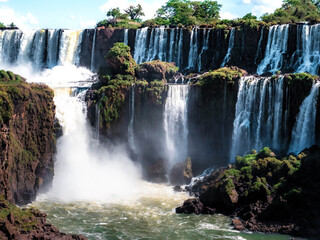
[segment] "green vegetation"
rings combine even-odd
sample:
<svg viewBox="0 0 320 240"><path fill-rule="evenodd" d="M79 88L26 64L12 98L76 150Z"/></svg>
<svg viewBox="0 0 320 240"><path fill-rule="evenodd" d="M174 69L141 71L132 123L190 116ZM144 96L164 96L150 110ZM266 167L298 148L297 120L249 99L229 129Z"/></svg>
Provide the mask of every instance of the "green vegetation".
<svg viewBox="0 0 320 240"><path fill-rule="evenodd" d="M124 12L126 13L121 13L120 9L118 8L113 8L109 9L106 15L106 16L110 18L97 22L97 27L111 27L126 28L130 28L135 29L140 27L141 17L145 15L144 14L143 10L140 4L136 6L130 5L129 8L125 9Z"/></svg>
<svg viewBox="0 0 320 240"><path fill-rule="evenodd" d="M46 116L49 118L54 115L54 104L47 104L46 107L40 107L40 100L47 100L52 102L53 96L53 91L46 87L36 84L27 84L20 76L8 71L0 70L0 126L6 125L10 129L9 138L11 144L13 159L14 157L16 163L27 163L36 161L41 154L39 151L39 145L38 140L41 141L40 139L36 139L29 128L25 130L23 135L19 140L16 136L14 126L16 124L20 124L21 118L14 119L12 118L14 114L18 114L15 111L15 106L18 105L24 106L26 113L30 113L32 115ZM36 98L35 94L38 95Z"/></svg>
<svg viewBox="0 0 320 240"><path fill-rule="evenodd" d="M170 0L157 11L157 17L155 20L157 25L164 24L171 24L176 25L180 24L184 26L196 25L205 24L210 24L215 21L219 18L219 13L221 6L215 1L206 0L202 2L198 1L178 0Z"/></svg>
<svg viewBox="0 0 320 240"><path fill-rule="evenodd" d="M14 29L18 27L13 23L12 23L8 25L7 26L0 22L0 29L7 28L9 28Z"/></svg>
<svg viewBox="0 0 320 240"><path fill-rule="evenodd" d="M239 78L243 75L243 71L240 69L236 67L232 67L228 68L229 67L225 67L212 71L210 71L204 74L197 79L193 80L191 83L201 87L215 86L218 84L223 86L225 82L233 84L235 80Z"/></svg>
<svg viewBox="0 0 320 240"><path fill-rule="evenodd" d="M175 63L173 63L163 62L159 60L155 60L153 61L152 61L140 64L138 68L136 70L136 74L138 78L144 79L150 82L154 80L163 80L167 79L168 80L172 78L173 78L174 74L178 72L179 68L175 66Z"/></svg>
<svg viewBox="0 0 320 240"><path fill-rule="evenodd" d="M263 148L258 154L254 151L250 154L248 154L243 157L237 156L236 158L235 169L229 170L225 173L236 177L237 180L241 179L245 181L248 185L248 189L247 195L251 194L255 194L258 192L265 195L269 195L273 192L277 191L282 184L291 176L298 171L301 165L301 161L297 158L291 155L281 159L277 159L274 153L267 147ZM237 174L229 174L238 170Z"/></svg>
<svg viewBox="0 0 320 240"><path fill-rule="evenodd" d="M166 63L159 61L155 61L138 66L131 55L130 48L123 43L115 43L113 47L106 56L107 61L111 67L111 69L102 69L99 73L100 82L92 87L96 92L96 98L95 103L97 103L100 110L100 116L102 120L100 123L100 127L107 130L109 129L114 121L120 118L122 106L127 98L130 88L134 83L139 94L145 94L150 101L155 107L164 105L164 95L166 90L165 79L168 75L176 73L178 69L173 63ZM149 69L153 69L152 73L162 77L159 78L155 77L147 82L145 78L141 77L136 73L142 70L148 75L148 71L152 71Z"/></svg>
<svg viewBox="0 0 320 240"><path fill-rule="evenodd" d="M0 206L1 204L0 211L0 220L5 221L9 219L14 219L14 222L11 223L16 227L17 227L26 231L30 231L36 228L38 223L38 222L36 218L33 213L33 212L37 211L33 209L21 209L15 205L14 204L10 204L1 194L0 197Z"/></svg>
<svg viewBox="0 0 320 240"><path fill-rule="evenodd" d="M117 42L119 43L115 43L113 47L111 48L106 57L107 61L111 66L114 74L129 74L133 76L135 75L135 70L138 66L132 56L131 57L130 47L126 45L123 43Z"/></svg>
<svg viewBox="0 0 320 240"><path fill-rule="evenodd" d="M109 27L132 28L166 25L178 26L183 27L198 25L204 25L211 26L218 29L227 29L233 27L240 28L242 25L250 28L258 28L262 26L268 26L276 24L293 23L304 21L308 21L312 23L320 22L320 5L318 0L283 0L282 7L277 9L271 14L266 13L259 19L250 12L241 18L229 20L219 20L219 12L222 6L216 1L204 0L206 1L173 0L169 0L161 8L157 10L157 16L153 19L149 19L140 24L141 18L144 14L141 6L131 6L122 13L120 12L119 8L110 9L107 13L108 19L102 21L97 24L97 28L102 26Z"/></svg>
<svg viewBox="0 0 320 240"><path fill-rule="evenodd" d="M265 14L260 18L266 22L272 22L273 24L294 23L302 21L319 22L320 18L319 1L307 0L284 0L281 8L276 9L274 13L270 14Z"/></svg>

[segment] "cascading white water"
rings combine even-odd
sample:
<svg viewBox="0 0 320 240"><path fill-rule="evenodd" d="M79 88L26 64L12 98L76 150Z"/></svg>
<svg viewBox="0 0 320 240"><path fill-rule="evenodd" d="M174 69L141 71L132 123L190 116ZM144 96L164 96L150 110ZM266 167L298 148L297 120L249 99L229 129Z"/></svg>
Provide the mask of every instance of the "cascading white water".
<svg viewBox="0 0 320 240"><path fill-rule="evenodd" d="M4 66L10 66L14 65L17 66L28 65L32 66L35 71L38 71L44 68L52 68L58 65L62 65L70 64L79 66L80 62L81 48L81 43L84 31L62 30L58 29L56 30L45 30L27 31L23 32L19 30L10 30L0 31L0 63Z"/></svg>
<svg viewBox="0 0 320 240"><path fill-rule="evenodd" d="M173 52L175 48L174 49L175 45L175 42L176 44L175 39L176 29L171 29L170 32L170 37L169 48L168 61L170 62L174 61L173 60L174 53Z"/></svg>
<svg viewBox="0 0 320 240"><path fill-rule="evenodd" d="M138 29L136 33L135 44L134 58L138 64L141 64L143 61L144 63L144 59L146 48L146 44L148 31L148 27L144 27L146 28Z"/></svg>
<svg viewBox="0 0 320 240"><path fill-rule="evenodd" d="M58 57L59 51L58 53L59 48L59 44L60 30L48 30L48 46L47 63L47 67L50 68L51 68L57 65L58 61Z"/></svg>
<svg viewBox="0 0 320 240"><path fill-rule="evenodd" d="M128 29L124 29L124 40L123 41L125 45L128 45Z"/></svg>
<svg viewBox="0 0 320 240"><path fill-rule="evenodd" d="M55 102L57 109L57 117L63 127L63 136L58 140L57 147L57 160L53 187L47 195L52 198L57 198L63 200L107 200L107 199L127 196L134 193L137 189L140 174L138 169L129 159L121 148L112 150L100 147L95 148L96 144L92 144L94 139L86 120L86 104L84 100L85 91L80 92L78 95L72 96L69 87L55 90ZM117 179L116 185L113 181Z"/></svg>
<svg viewBox="0 0 320 240"><path fill-rule="evenodd" d="M309 95L305 99L300 107L298 116L297 116L295 125L293 130L292 135L291 141L288 153L293 153L297 154L306 148L310 147L316 143L316 135L315 137L317 107L317 103L319 92L320 82L314 84Z"/></svg>
<svg viewBox="0 0 320 240"><path fill-rule="evenodd" d="M179 162L185 161L187 158L188 129L187 122L187 106L189 87L188 85L181 85L176 84L168 86L168 93L165 105L164 118L164 124L166 136L166 140L168 161L168 165L169 169L175 164Z"/></svg>
<svg viewBox="0 0 320 240"><path fill-rule="evenodd" d="M241 78L238 93L238 97L236 105L236 113L233 125L232 146L230 154L230 162L233 162L236 155L241 155L253 149L259 150L263 147L268 146L278 150L282 150L282 127L285 123L283 118L283 114L286 110L283 105L284 97L284 77L279 77L278 79L272 80L268 78L250 76Z"/></svg>
<svg viewBox="0 0 320 240"><path fill-rule="evenodd" d="M269 72L274 73L282 68L283 64L283 57L285 53L286 55L287 49L288 40L289 32L289 24L286 24L282 25L275 25L270 27L268 36L268 40L264 59L262 61L258 67L257 72L260 75L266 72Z"/></svg>
<svg viewBox="0 0 320 240"><path fill-rule="evenodd" d="M132 85L131 90L131 97L129 103L129 111L130 119L128 127L128 140L130 148L133 151L135 151L134 134L134 122L135 104L135 87L136 86Z"/></svg>
<svg viewBox="0 0 320 240"><path fill-rule="evenodd" d="M263 40L264 34L264 27L262 27L261 30L260 38L258 44L258 46L255 58L255 63L257 63L257 61L261 53L262 49L261 50L261 45Z"/></svg>
<svg viewBox="0 0 320 240"><path fill-rule="evenodd" d="M203 29L203 43L201 53L199 54L198 61L198 71L199 73L202 69L202 57L205 52L209 49L209 40L211 29L210 29L206 31L206 29Z"/></svg>
<svg viewBox="0 0 320 240"><path fill-rule="evenodd" d="M75 64L77 61L78 57L77 56L79 55L73 54L77 51L78 47L78 46L81 42L81 36L83 35L80 35L81 31L68 30L64 30L62 34L62 43L60 47L59 62L61 65L70 64Z"/></svg>
<svg viewBox="0 0 320 240"><path fill-rule="evenodd" d="M178 51L176 63L178 67L181 67L183 63L182 55L183 51L183 30L182 28L180 29L179 38Z"/></svg>
<svg viewBox="0 0 320 240"><path fill-rule="evenodd" d="M95 69L95 51L96 39L97 29L94 29L94 32L92 46L91 61L91 66L90 68L93 73L95 71L94 67Z"/></svg>
<svg viewBox="0 0 320 240"><path fill-rule="evenodd" d="M195 69L197 64L198 56L198 28L196 27L193 29L192 30L190 38L190 47L188 59L188 69Z"/></svg>
<svg viewBox="0 0 320 240"><path fill-rule="evenodd" d="M232 28L230 34L229 41L228 50L226 55L221 65L221 67L224 67L230 60L231 56L234 46L235 32L235 28Z"/></svg>
<svg viewBox="0 0 320 240"><path fill-rule="evenodd" d="M312 26L304 24L298 26L297 37L297 49L294 55L298 59L293 58L294 62L290 63L294 66L296 72L308 72L312 74L318 74L320 66L320 24L312 25Z"/></svg>

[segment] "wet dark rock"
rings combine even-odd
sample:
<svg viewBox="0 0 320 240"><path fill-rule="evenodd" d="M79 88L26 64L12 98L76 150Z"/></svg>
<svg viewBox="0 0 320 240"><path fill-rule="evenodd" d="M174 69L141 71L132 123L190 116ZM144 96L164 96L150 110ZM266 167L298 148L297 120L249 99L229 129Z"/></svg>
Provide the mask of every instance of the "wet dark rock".
<svg viewBox="0 0 320 240"><path fill-rule="evenodd" d="M199 196L198 198L186 200L182 206L177 208L176 213L184 213L207 214L209 209L214 209L214 212L221 213L231 216L234 228L241 231L245 230L272 233L279 233L306 237L307 236L316 239L320 237L320 208L319 206L320 196L318 187L320 183L319 173L320 167L319 161L320 157L320 147L314 146L305 150L296 156L281 157L280 161L270 149L265 148L258 153L252 152L254 158L249 161L247 157L238 158L236 164L230 167L217 169L209 175L198 181L192 186L188 188L193 196ZM268 171L263 170L268 166ZM258 162L255 158L259 158Z"/></svg>
<svg viewBox="0 0 320 240"><path fill-rule="evenodd" d="M190 184L190 182L193 176L192 169L192 163L190 158L189 158L184 162L178 163L175 165L173 167L170 172L170 182L174 185L181 185Z"/></svg>

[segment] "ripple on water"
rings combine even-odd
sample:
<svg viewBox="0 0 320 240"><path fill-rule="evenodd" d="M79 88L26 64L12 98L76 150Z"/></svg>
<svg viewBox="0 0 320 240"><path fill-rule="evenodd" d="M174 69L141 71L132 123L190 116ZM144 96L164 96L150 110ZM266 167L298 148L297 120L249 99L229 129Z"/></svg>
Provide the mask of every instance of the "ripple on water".
<svg viewBox="0 0 320 240"><path fill-rule="evenodd" d="M89 239L95 240L100 239L179 239L208 239L261 240L282 240L289 239L289 236L246 233L241 233L232 229L230 225L230 219L222 215L176 215L174 209L190 196L184 193L174 193L169 186L148 183L142 182L140 192L129 198L121 199L109 199L105 201L92 201L64 202L60 200L51 199L44 195L38 197L37 201L33 202L30 206L38 208L48 213L48 221L57 226L60 230L68 233L83 234Z"/></svg>

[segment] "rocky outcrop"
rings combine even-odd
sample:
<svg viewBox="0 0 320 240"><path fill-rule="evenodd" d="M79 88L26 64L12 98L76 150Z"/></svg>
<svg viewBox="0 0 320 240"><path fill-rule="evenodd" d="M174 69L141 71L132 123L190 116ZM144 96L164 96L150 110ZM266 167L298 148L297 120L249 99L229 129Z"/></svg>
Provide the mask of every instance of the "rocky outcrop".
<svg viewBox="0 0 320 240"><path fill-rule="evenodd" d="M0 193L7 199L18 204L25 204L35 199L37 193L40 187L43 187L51 183L53 176L53 155L55 147L54 125L55 109L53 101L53 91L46 86L35 84L26 84L20 77L15 75L10 72L7 72L10 79L3 75L0 82L1 101L0 102L0 144L1 148L0 161Z"/></svg>
<svg viewBox="0 0 320 240"><path fill-rule="evenodd" d="M154 81L155 80L159 80L166 81L172 79L177 72L178 70L174 63L171 63L163 62L159 60L153 60L155 61L148 62L141 64L137 70L136 69L136 74L139 79L144 79L148 82Z"/></svg>
<svg viewBox="0 0 320 240"><path fill-rule="evenodd" d="M190 184L190 182L193 176L192 169L192 165L191 158L188 158L185 162L181 162L174 165L170 171L170 183L174 185L181 185Z"/></svg>
<svg viewBox="0 0 320 240"><path fill-rule="evenodd" d="M23 78L8 71L0 70L0 148L1 152L0 157L0 239L11 239L22 240L27 239L45 239L84 240L84 237L75 235L67 235L60 232L51 224L46 223L46 214L34 209L22 209L13 204L26 204L34 200L39 189L47 187L51 184L54 172L54 167L53 156L55 148L55 130L61 133L60 125L54 120L55 116L55 108L53 100L53 91L48 87L44 85L34 84L27 84Z"/></svg>
<svg viewBox="0 0 320 240"><path fill-rule="evenodd" d="M318 238L320 235L319 217L320 209L318 203L320 199L319 191L316 186L320 183L320 179L317 173L320 169L320 165L318 163L320 155L320 147L314 147L305 150L296 156L277 157L269 148L265 148L258 153L254 151L250 154L243 157L238 157L235 165L224 168L217 169L209 175L200 180L188 189L199 198L188 200L180 207L176 209L176 213L186 213L207 214L208 208L215 210L215 212L230 215L233 219L233 224L237 230L244 230L266 232L275 232L294 235L307 236Z"/></svg>
<svg viewBox="0 0 320 240"><path fill-rule="evenodd" d="M21 209L11 204L7 201L0 194L0 239L25 240L33 239L60 240L85 240L84 236L74 235L69 235L62 233L56 228L52 224L46 223L47 215L34 209Z"/></svg>

